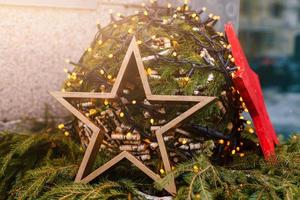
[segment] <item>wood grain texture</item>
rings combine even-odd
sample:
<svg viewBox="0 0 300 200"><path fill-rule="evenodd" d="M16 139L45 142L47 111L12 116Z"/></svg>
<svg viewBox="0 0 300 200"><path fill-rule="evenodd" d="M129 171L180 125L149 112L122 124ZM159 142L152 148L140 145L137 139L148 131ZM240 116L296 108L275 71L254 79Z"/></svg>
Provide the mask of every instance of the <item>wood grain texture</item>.
<svg viewBox="0 0 300 200"><path fill-rule="evenodd" d="M129 73L136 71L142 84L145 97L148 101L155 103L166 103L189 104L194 103L195 105L163 126L159 127L155 132L159 147L164 169L167 173L171 171L171 167L166 147L163 138L163 134L177 127L186 119L207 105L211 103L216 99L215 97L199 96L183 96L161 95L156 95L152 94L137 43L135 37L133 37L125 56L113 87L110 93L100 93L78 92L55 92L51 93L56 99L80 120L93 130L93 135L88 146L81 164L75 181L79 182L87 183L93 180L119 162L123 159L127 159L152 179L155 181L159 181L161 179L160 175L156 174L134 156L125 150L90 174L90 170L94 162L104 136L104 133L101 127L98 127L79 111L68 102L65 98L72 98L70 99L79 98L83 99L85 98L110 99L110 101L114 101L121 90L122 92L122 87ZM164 189L173 195L176 195L176 189L175 180L174 177Z"/></svg>

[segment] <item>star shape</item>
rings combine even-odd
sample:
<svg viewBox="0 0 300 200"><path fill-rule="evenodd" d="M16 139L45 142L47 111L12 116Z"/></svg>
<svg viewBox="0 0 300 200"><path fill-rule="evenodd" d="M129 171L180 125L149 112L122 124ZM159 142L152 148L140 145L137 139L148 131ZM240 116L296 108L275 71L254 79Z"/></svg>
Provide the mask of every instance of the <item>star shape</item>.
<svg viewBox="0 0 300 200"><path fill-rule="evenodd" d="M155 181L161 180L160 175L155 173L133 155L127 151L123 151L106 163L91 173L90 172L92 166L95 160L96 156L104 137L105 132L103 128L96 125L64 98L79 99L77 98L100 99L113 101L118 98L118 93L121 91L125 81L136 72L142 84L145 96L145 99L152 103L166 103L166 102L182 104L183 103L197 103L189 109L156 130L155 131L159 149L163 163L164 169L167 173L171 171L171 167L166 147L163 138L163 134L180 125L180 123L205 106L213 102L217 97L199 96L187 96L165 95L156 95L152 94L137 43L135 37L133 37L125 56L117 76L114 84L110 93L84 92L51 92L52 95L68 110L91 129L93 133L76 176L75 181L76 182L88 183L116 164L123 159L127 159L147 175ZM172 195L176 195L176 189L175 180L174 177L164 189Z"/></svg>

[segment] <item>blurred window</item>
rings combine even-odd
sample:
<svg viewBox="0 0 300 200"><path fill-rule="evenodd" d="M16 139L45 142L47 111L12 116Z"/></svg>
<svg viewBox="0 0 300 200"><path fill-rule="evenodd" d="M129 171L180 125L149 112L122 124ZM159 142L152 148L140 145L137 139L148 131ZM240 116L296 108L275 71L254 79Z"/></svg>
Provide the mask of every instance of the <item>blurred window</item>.
<svg viewBox="0 0 300 200"><path fill-rule="evenodd" d="M241 3L240 7L241 13L241 15L247 15L251 14L251 13L253 2L248 0L242 0Z"/></svg>
<svg viewBox="0 0 300 200"><path fill-rule="evenodd" d="M281 18L283 14L284 8L283 4L279 2L276 2L272 4L270 8L271 14L273 17L277 18Z"/></svg>

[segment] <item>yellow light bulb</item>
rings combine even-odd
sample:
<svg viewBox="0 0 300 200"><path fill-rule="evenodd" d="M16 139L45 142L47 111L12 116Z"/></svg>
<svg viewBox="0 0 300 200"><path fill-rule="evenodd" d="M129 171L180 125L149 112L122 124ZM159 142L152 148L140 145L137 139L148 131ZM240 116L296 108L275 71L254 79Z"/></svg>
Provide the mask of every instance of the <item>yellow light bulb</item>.
<svg viewBox="0 0 300 200"><path fill-rule="evenodd" d="M244 118L244 116L240 116L239 119L243 120Z"/></svg>
<svg viewBox="0 0 300 200"><path fill-rule="evenodd" d="M109 54L108 58L109 56L109 58L113 58L113 54Z"/></svg>
<svg viewBox="0 0 300 200"><path fill-rule="evenodd" d="M246 155L244 153L240 153L240 157L244 157Z"/></svg>
<svg viewBox="0 0 300 200"><path fill-rule="evenodd" d="M65 131L64 134L67 138L70 134L68 131Z"/></svg>
<svg viewBox="0 0 300 200"><path fill-rule="evenodd" d="M89 113L90 116L96 114L97 112L97 110L95 109L91 109L90 108Z"/></svg>
<svg viewBox="0 0 300 200"><path fill-rule="evenodd" d="M254 129L252 128L250 128L249 131L249 133L254 133Z"/></svg>
<svg viewBox="0 0 300 200"><path fill-rule="evenodd" d="M137 103L136 100L132 100L132 104L136 104Z"/></svg>
<svg viewBox="0 0 300 200"><path fill-rule="evenodd" d="M100 45L102 45L103 41L101 40L99 40L98 43Z"/></svg>
<svg viewBox="0 0 300 200"><path fill-rule="evenodd" d="M152 69L151 68L147 68L147 74L150 75L152 74Z"/></svg>
<svg viewBox="0 0 300 200"><path fill-rule="evenodd" d="M199 167L196 165L193 166L193 170L195 173L199 172Z"/></svg>
<svg viewBox="0 0 300 200"><path fill-rule="evenodd" d="M124 112L120 112L119 116L121 117L121 118L125 116Z"/></svg>
<svg viewBox="0 0 300 200"><path fill-rule="evenodd" d="M184 138L182 141L182 144L186 144L187 142L186 138L185 140Z"/></svg>
<svg viewBox="0 0 300 200"><path fill-rule="evenodd" d="M165 173L164 169L160 169L160 173L163 174Z"/></svg>
<svg viewBox="0 0 300 200"><path fill-rule="evenodd" d="M133 33L133 29L131 28L129 28L128 31L129 34Z"/></svg>
<svg viewBox="0 0 300 200"><path fill-rule="evenodd" d="M105 72L102 68L100 71L101 76L102 74L103 76Z"/></svg>
<svg viewBox="0 0 300 200"><path fill-rule="evenodd" d="M131 131L130 133L129 131L126 136L129 137L132 135Z"/></svg>
<svg viewBox="0 0 300 200"><path fill-rule="evenodd" d="M67 86L70 87L71 85L71 83L69 82L67 82Z"/></svg>
<svg viewBox="0 0 300 200"><path fill-rule="evenodd" d="M88 52L92 52L92 48L89 47L87 50Z"/></svg>
<svg viewBox="0 0 300 200"><path fill-rule="evenodd" d="M116 28L117 28L117 24L114 24L113 27Z"/></svg>
<svg viewBox="0 0 300 200"><path fill-rule="evenodd" d="M196 194L195 197L197 199L201 199L201 195L200 194Z"/></svg>
<svg viewBox="0 0 300 200"><path fill-rule="evenodd" d="M172 5L170 4L172 3L168 3L167 6L169 8L171 8Z"/></svg>
<svg viewBox="0 0 300 200"><path fill-rule="evenodd" d="M152 124L154 124L154 119L152 117L150 120L151 125Z"/></svg>
<svg viewBox="0 0 300 200"><path fill-rule="evenodd" d="M177 52L173 52L172 54L175 58L177 56Z"/></svg>
<svg viewBox="0 0 300 200"><path fill-rule="evenodd" d="M80 86L83 82L83 80L80 80L79 82Z"/></svg>
<svg viewBox="0 0 300 200"><path fill-rule="evenodd" d="M236 147L236 151L240 151L240 147Z"/></svg>
<svg viewBox="0 0 300 200"><path fill-rule="evenodd" d="M112 79L112 75L109 74L107 77L109 80Z"/></svg>
<svg viewBox="0 0 300 200"><path fill-rule="evenodd" d="M144 14L146 17L148 14L148 13L145 9Z"/></svg>
<svg viewBox="0 0 300 200"><path fill-rule="evenodd" d="M248 119L246 123L249 125L251 125L252 122L249 120Z"/></svg>
<svg viewBox="0 0 300 200"><path fill-rule="evenodd" d="M219 142L219 144L224 144L224 140L222 139L220 139Z"/></svg>
<svg viewBox="0 0 300 200"><path fill-rule="evenodd" d="M63 129L65 127L64 124L59 124L58 127L58 129Z"/></svg>
<svg viewBox="0 0 300 200"><path fill-rule="evenodd" d="M195 13L193 13L192 16L194 18L198 15Z"/></svg>
<svg viewBox="0 0 300 200"><path fill-rule="evenodd" d="M231 153L233 155L237 152L234 150L232 150Z"/></svg>
<svg viewBox="0 0 300 200"><path fill-rule="evenodd" d="M139 40L138 39L137 44L141 45L139 44L142 44L142 42L143 41Z"/></svg>
<svg viewBox="0 0 300 200"><path fill-rule="evenodd" d="M104 105L106 106L110 103L109 102L106 98L104 101Z"/></svg>

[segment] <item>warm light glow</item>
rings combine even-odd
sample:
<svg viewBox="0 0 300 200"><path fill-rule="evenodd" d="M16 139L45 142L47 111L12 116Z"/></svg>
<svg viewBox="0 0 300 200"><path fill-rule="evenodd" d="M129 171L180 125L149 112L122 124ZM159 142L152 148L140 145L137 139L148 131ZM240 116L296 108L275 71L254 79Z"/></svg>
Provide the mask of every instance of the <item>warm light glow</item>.
<svg viewBox="0 0 300 200"><path fill-rule="evenodd" d="M110 103L109 102L106 98L104 101L104 105L106 106Z"/></svg>
<svg viewBox="0 0 300 200"><path fill-rule="evenodd" d="M93 115L97 113L97 110L95 109L90 109L89 111L89 115Z"/></svg>
<svg viewBox="0 0 300 200"><path fill-rule="evenodd" d="M196 164L195 166L194 164L193 169L195 173L199 172L199 168Z"/></svg>
<svg viewBox="0 0 300 200"><path fill-rule="evenodd" d="M67 138L70 134L68 131L65 131L64 134Z"/></svg>
<svg viewBox="0 0 300 200"><path fill-rule="evenodd" d="M163 174L165 173L164 169L160 169L160 173Z"/></svg>
<svg viewBox="0 0 300 200"><path fill-rule="evenodd" d="M222 139L220 139L219 142L219 144L224 144L224 140Z"/></svg>
<svg viewBox="0 0 300 200"><path fill-rule="evenodd" d="M147 74L150 75L152 74L152 69L151 68L147 68Z"/></svg>
<svg viewBox="0 0 300 200"><path fill-rule="evenodd" d="M119 116L121 117L121 118L125 116L124 112L120 112Z"/></svg>
<svg viewBox="0 0 300 200"><path fill-rule="evenodd" d="M130 132L129 132L125 135L128 137L129 137L133 134Z"/></svg>
<svg viewBox="0 0 300 200"><path fill-rule="evenodd" d="M59 124L58 127L58 129L63 129L65 127L64 124Z"/></svg>
<svg viewBox="0 0 300 200"><path fill-rule="evenodd" d="M128 31L129 34L133 33L133 29L131 28L129 28Z"/></svg>
<svg viewBox="0 0 300 200"><path fill-rule="evenodd" d="M152 117L150 120L151 125L152 124L154 124L154 119Z"/></svg>
<svg viewBox="0 0 300 200"><path fill-rule="evenodd" d="M249 131L249 133L254 133L255 132L253 128L251 128L247 131Z"/></svg>

